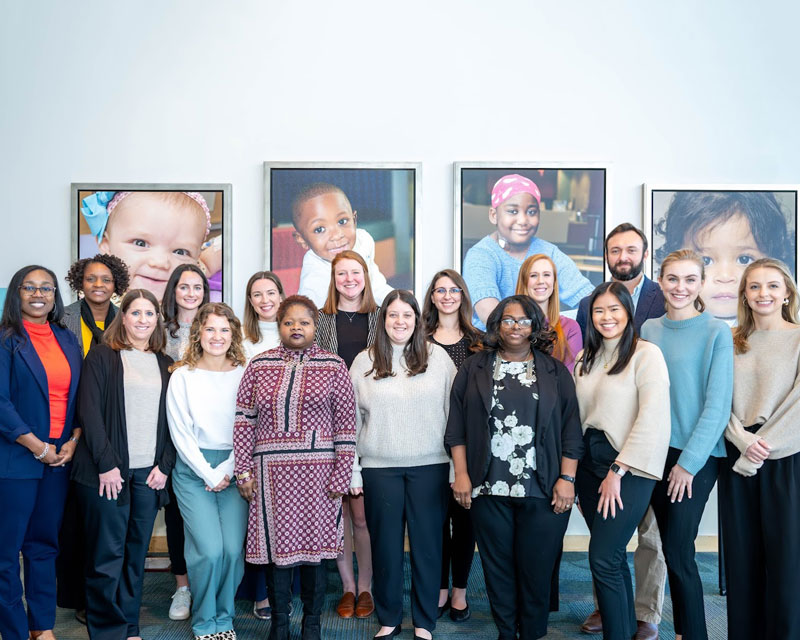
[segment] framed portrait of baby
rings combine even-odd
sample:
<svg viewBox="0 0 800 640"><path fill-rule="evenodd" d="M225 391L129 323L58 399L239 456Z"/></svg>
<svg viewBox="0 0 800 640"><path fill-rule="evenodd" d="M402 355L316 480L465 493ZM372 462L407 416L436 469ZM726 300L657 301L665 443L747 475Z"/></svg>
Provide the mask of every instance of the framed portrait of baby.
<svg viewBox="0 0 800 640"><path fill-rule="evenodd" d="M332 262L339 252L354 251L366 267L373 296L379 305L389 290L397 288L420 291L415 264L415 237L421 199L421 164L408 162L375 163L301 162L264 162L265 215L265 263L280 278L286 295L297 293L308 296L320 309L325 303L331 281Z"/></svg>
<svg viewBox="0 0 800 640"><path fill-rule="evenodd" d="M651 240L649 275L658 279L661 262L670 252L687 248L696 251L702 258L705 265L705 280L701 294L707 310L716 317L732 323L736 321L739 286L742 273L748 264L760 258L776 258L785 263L796 278L798 263L797 223L799 185L660 185L644 184L643 188L644 230Z"/></svg>
<svg viewBox="0 0 800 640"><path fill-rule="evenodd" d="M464 277L474 309L473 323L483 330L487 317L498 301L519 291L529 294L529 275L533 272L547 271L547 280L533 296L559 305L559 310L569 312L604 279L604 258L605 216L608 199L608 169L605 163L519 163L455 162L454 167L454 245L455 267ZM524 264L526 273L520 275Z"/></svg>
<svg viewBox="0 0 800 640"><path fill-rule="evenodd" d="M142 288L151 291L160 302L176 267L187 264L198 266L207 279L210 300L231 303L231 212L232 188L230 184L185 184L73 183L71 187L72 239L73 261L104 253L115 255L126 264L130 278L129 289Z"/></svg>

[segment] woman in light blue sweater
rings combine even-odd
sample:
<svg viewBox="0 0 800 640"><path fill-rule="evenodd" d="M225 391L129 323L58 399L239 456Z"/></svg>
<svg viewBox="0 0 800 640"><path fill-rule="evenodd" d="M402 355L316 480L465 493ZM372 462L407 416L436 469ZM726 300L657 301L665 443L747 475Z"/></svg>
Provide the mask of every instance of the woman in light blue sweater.
<svg viewBox="0 0 800 640"><path fill-rule="evenodd" d="M676 637L685 640L707 640L702 586L695 560L695 540L704 508L718 475L718 459L725 456L723 434L730 415L733 379L733 345L731 332L727 325L704 311L704 305L699 295L704 282L704 262L700 256L688 249L670 253L662 262L659 282L665 297L667 314L644 323L641 337L661 347L669 372L671 411L671 439L663 479L656 485L651 502L660 530L672 597Z"/></svg>

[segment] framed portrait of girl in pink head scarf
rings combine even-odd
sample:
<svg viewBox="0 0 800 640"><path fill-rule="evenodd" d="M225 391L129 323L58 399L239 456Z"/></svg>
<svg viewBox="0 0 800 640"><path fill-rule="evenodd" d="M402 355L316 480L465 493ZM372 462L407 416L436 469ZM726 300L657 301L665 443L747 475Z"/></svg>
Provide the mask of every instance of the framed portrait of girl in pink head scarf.
<svg viewBox="0 0 800 640"><path fill-rule="evenodd" d="M130 274L130 289L141 288L151 291L160 302L173 270L181 264L196 264L207 277L211 301L231 301L231 249L230 244L231 184L176 184L76 183L71 185L72 237L73 261L103 253L115 255L125 263Z"/></svg>
<svg viewBox="0 0 800 640"><path fill-rule="evenodd" d="M541 254L550 259L556 270L560 305L563 310L572 309L604 279L603 253L608 182L606 166L592 163L562 164L456 162L454 185L454 254L457 268L463 274L475 311L473 322L480 328L484 327L485 319L499 300L515 293L520 268L528 257Z"/></svg>

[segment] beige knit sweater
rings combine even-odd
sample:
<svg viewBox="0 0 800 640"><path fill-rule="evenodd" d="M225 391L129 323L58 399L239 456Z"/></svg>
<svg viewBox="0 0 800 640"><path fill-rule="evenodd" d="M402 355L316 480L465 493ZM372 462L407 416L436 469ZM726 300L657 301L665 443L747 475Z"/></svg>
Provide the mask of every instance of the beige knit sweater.
<svg viewBox="0 0 800 640"><path fill-rule="evenodd" d="M733 409L725 435L742 454L734 466L734 470L745 476L754 476L763 463L750 462L744 455L748 447L760 438L764 439L772 449L768 459L780 459L800 452L800 327L792 329L755 331L748 338L750 348L747 353L734 356L734 374ZM762 424L756 433L745 431L743 427Z"/></svg>
<svg viewBox="0 0 800 640"><path fill-rule="evenodd" d="M610 443L619 453L616 460L629 466L632 474L657 480L662 478L671 432L669 384L668 370L660 349L654 344L639 339L634 354L623 371L611 376L606 372L612 368L619 340L605 340L589 374L580 375L583 351L577 359L574 375L583 431L593 428L604 432ZM608 359L608 369L604 366Z"/></svg>

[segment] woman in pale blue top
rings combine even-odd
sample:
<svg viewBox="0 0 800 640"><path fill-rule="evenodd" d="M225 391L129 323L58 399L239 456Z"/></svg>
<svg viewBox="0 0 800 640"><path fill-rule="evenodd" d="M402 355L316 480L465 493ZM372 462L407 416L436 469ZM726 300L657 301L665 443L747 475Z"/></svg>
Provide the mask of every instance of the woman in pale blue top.
<svg viewBox="0 0 800 640"><path fill-rule="evenodd" d="M669 254L662 263L659 283L664 294L667 312L665 316L644 322L641 337L661 347L668 368L671 400L671 439L663 478L656 486L651 501L658 523L667 567L673 606L675 632L685 640L707 640L702 585L695 560L695 541L703 511L718 474L718 459L725 456L723 436L730 415L733 385L733 346L732 335L727 325L704 311L704 304L699 296L705 277L702 257L690 250L680 250Z"/></svg>

